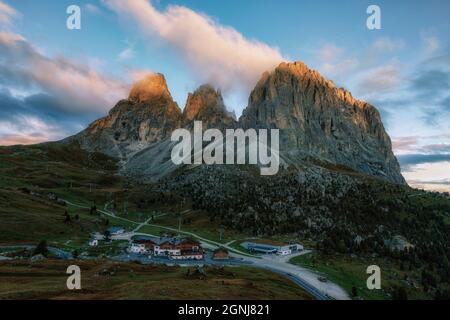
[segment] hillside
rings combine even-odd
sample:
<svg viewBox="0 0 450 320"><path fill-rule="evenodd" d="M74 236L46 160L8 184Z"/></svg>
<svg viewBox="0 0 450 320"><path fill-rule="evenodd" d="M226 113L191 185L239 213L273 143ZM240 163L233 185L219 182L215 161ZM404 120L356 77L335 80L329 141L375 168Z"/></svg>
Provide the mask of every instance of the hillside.
<svg viewBox="0 0 450 320"><path fill-rule="evenodd" d="M345 270L359 270L363 279L366 271L361 267L362 261L389 266L389 275L392 279L384 292L388 293L399 286L406 287L411 297L429 298L448 289L448 248L450 229L450 200L443 195L423 192L362 175L344 167L305 167L303 175L295 169L274 178L263 178L250 167L239 168L202 166L167 177L159 183L142 185L117 175L114 160L105 156L85 152L76 145L46 144L29 147L0 147L0 194L2 198L0 205L0 245L36 244L45 238L50 245L72 250L84 250L91 233L104 230L109 226L116 225L131 229L160 211L167 215L155 221L158 225L177 228L179 210L191 210L182 223L183 230L189 230L219 242L217 231L222 225L225 230L224 242L256 236L299 241L314 249L321 256L303 265L334 274L344 272L336 281L345 288L363 285L354 279L353 273ZM88 208L96 205L99 209L112 200L117 210L118 219L59 203L60 198L82 204ZM392 246L399 235L414 246L411 251L400 251ZM156 234L164 229L145 227L140 230ZM133 220L135 224L124 224L120 217ZM410 284L405 284L398 274L406 275ZM65 210L71 217L71 222L65 222ZM117 250L115 245L106 247L105 250ZM126 203L128 211L123 212Z"/></svg>
<svg viewBox="0 0 450 320"><path fill-rule="evenodd" d="M274 70L263 75L250 96L249 104L239 121L227 110L220 91L206 84L190 94L183 112L173 100L163 75L155 74L135 84L128 98L117 103L107 116L94 122L85 130L60 142L29 146L0 147L0 245L35 244L44 239L51 245L75 251L88 250L86 243L93 232L103 232L111 226L157 234L181 229L222 245L232 243L234 249L240 250L239 241L256 237L304 243L314 251L314 261L300 260L291 262L310 267L316 267L336 277L335 265L344 270L345 279L337 278L347 290L353 286L352 271L357 264L360 274L356 281L360 285L364 272L360 266L367 262L389 266L391 282L378 297L390 298L400 286L416 297L434 298L449 290L450 199L448 195L415 190L406 185L378 112L374 107L355 98L301 63L282 64ZM203 121L205 126L222 130L232 127L280 129L282 167L276 176L263 177L256 165L219 165L175 166L169 157L174 143L170 141L171 131L181 127L191 131L195 120ZM106 244L96 255L100 256L124 250L124 243ZM218 237L218 230L226 230L225 237ZM75 203L69 206L65 200ZM364 298L374 297L367 293Z"/></svg>
<svg viewBox="0 0 450 320"><path fill-rule="evenodd" d="M228 128L262 129L280 129L280 154L283 167L289 166L300 167L311 162L348 167L355 171L395 183L404 184L399 165L392 151L391 141L384 128L379 113L375 107L353 98L351 94L343 89L336 88L333 83L300 62L280 64L275 70L263 74L250 96L248 105L238 122L228 110L220 92L209 85L204 85L189 95L183 113L173 100L163 74L154 74L135 84L128 99L120 101L110 112L107 117L97 120L81 133L65 140L78 142L84 150L102 152L121 160L120 169L122 174L146 182L155 182L174 172L177 168L169 158L174 144L170 140L172 132L178 128L186 128L192 130L194 121L202 121L205 128L216 128L223 131Z"/></svg>
<svg viewBox="0 0 450 320"><path fill-rule="evenodd" d="M282 300L312 300L310 296L289 280L268 271L249 268L205 268L205 276L195 273L193 268L171 268L163 266L143 266L133 263L121 264L104 261L76 261L83 271L82 290L75 292L67 290L60 274L65 274L67 262L51 260L34 264L30 266L28 262L0 262L0 299L14 299L87 300L180 300L184 299L189 300L211 299L222 300L263 300L267 299Z"/></svg>

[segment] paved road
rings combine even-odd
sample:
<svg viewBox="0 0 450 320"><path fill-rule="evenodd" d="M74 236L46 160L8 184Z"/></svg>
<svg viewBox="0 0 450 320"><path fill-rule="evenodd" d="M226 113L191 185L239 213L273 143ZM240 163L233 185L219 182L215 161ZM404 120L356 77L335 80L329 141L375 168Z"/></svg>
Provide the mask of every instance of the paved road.
<svg viewBox="0 0 450 320"><path fill-rule="evenodd" d="M306 290L308 292L314 296L317 300L330 300L330 297L326 294L325 294L307 282L298 277L288 273L284 273L276 269L266 268L268 269L275 273L281 274L282 275L288 278L295 283Z"/></svg>
<svg viewBox="0 0 450 320"><path fill-rule="evenodd" d="M138 225L132 232L137 232L139 229L148 224L151 219L152 221L152 218L150 218L148 219L144 222Z"/></svg>
<svg viewBox="0 0 450 320"><path fill-rule="evenodd" d="M215 249L219 247L225 247L230 251L230 255L234 258L240 259L246 263L250 263L254 266L272 271L286 276L315 297L320 300L336 299L337 300L349 300L350 298L346 292L339 286L331 282L321 282L319 279L320 275L310 270L289 263L288 260L293 257L292 255L283 259L275 259L269 256L251 256L241 251L231 247L227 244L219 243L202 237L194 233L154 224L141 224L125 218L118 217L106 210L98 210L103 214L134 224L139 225L136 231L144 225L148 225L191 236L200 240L205 247L211 249ZM153 235L133 232L122 235L128 240L134 235L142 235L155 236ZM89 207L79 205L66 201L67 204L82 208L89 209Z"/></svg>
<svg viewBox="0 0 450 320"><path fill-rule="evenodd" d="M105 205L103 210L97 210L101 213L107 216L111 217L130 223L137 225L137 226L133 231L134 235L146 235L144 234L138 234L137 231L141 228L146 225L161 228L170 231L187 235L194 237L206 243L212 244L218 247L226 247L229 251L244 255L250 255L246 253L231 247L229 245L220 243L212 240L206 239L192 232L182 231L175 228L168 227L154 224L149 224L148 222L150 219L143 223L138 223L134 221L124 218L116 216L115 214L107 210L107 205ZM80 208L86 209L90 209L90 207L85 206L73 203L67 200L63 200L66 204ZM130 234L126 234L123 239L130 239L126 237ZM156 216L159 217L163 216L167 214L163 214ZM121 236L112 239L119 239Z"/></svg>
<svg viewBox="0 0 450 320"><path fill-rule="evenodd" d="M295 279L295 282L318 299L324 299L349 300L350 298L346 292L339 286L331 282L321 282L319 279L320 275L310 270L289 263L285 261L273 259L264 255L262 259L256 259L248 257L243 257L243 261L249 261L253 262L253 265L283 274L291 279Z"/></svg>
<svg viewBox="0 0 450 320"><path fill-rule="evenodd" d="M280 262L289 263L290 260L298 256L300 256L308 254L312 252L311 250L302 250L304 251L299 251L289 255L265 255L263 258L267 260L271 260Z"/></svg>

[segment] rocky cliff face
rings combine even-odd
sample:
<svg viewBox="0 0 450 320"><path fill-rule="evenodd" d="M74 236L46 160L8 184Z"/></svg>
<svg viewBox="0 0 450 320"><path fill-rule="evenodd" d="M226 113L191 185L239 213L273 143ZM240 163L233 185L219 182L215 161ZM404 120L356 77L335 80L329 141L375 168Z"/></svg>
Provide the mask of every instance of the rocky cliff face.
<svg viewBox="0 0 450 320"><path fill-rule="evenodd" d="M179 107L173 100L166 83L164 76L160 74L153 74L134 85L131 91L128 99L119 101L106 117L98 120L93 123L84 131L73 138L80 142L81 146L90 151L99 151L115 157L119 157L123 160L130 159L129 155L141 150L155 143L160 142L170 136L172 131L182 126L182 113Z"/></svg>
<svg viewBox="0 0 450 320"><path fill-rule="evenodd" d="M77 140L83 148L92 151L99 151L120 158L123 164L122 173L146 180L157 180L176 169L170 159L172 143L170 137L173 130L183 127L192 129L194 120L202 121L204 128L280 128L280 151L283 163L299 168L305 165L342 165L362 173L382 178L393 183L404 183L397 160L392 152L390 139L384 129L378 111L372 106L364 102L354 99L350 93L337 87L318 73L300 62L280 64L273 72L265 72L249 97L249 104L238 123L226 109L221 93L209 85L204 85L189 95L183 113L172 98L163 75L155 74L135 84L128 99L120 101L111 111L108 116L95 122L84 131L71 139Z"/></svg>
<svg viewBox="0 0 450 320"><path fill-rule="evenodd" d="M404 183L398 163L392 151L391 141L384 128L378 111L370 104L354 99L349 91L336 87L331 81L327 80L316 71L310 69L304 64L300 62L294 63L282 63L271 73L265 72L250 96L248 106L240 120L241 124L247 128L280 128L280 146L281 154L295 163L304 159L316 159L334 164L344 165L357 171L383 178L394 183Z"/></svg>
<svg viewBox="0 0 450 320"><path fill-rule="evenodd" d="M203 85L193 93L189 93L186 105L183 113L185 124L188 127L194 121L202 121L205 128L231 128L235 125L236 121L233 117L232 114L227 111L220 91L216 90L211 85Z"/></svg>

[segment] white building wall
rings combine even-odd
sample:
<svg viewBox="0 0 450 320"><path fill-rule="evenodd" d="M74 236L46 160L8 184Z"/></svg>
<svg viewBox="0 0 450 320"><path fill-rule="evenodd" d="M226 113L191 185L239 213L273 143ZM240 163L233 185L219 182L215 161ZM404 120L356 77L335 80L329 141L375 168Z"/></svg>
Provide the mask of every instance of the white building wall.
<svg viewBox="0 0 450 320"><path fill-rule="evenodd" d="M130 252L133 253L139 254L143 254L147 252L145 245L138 244L140 245L133 244L129 249Z"/></svg>
<svg viewBox="0 0 450 320"><path fill-rule="evenodd" d="M155 246L154 251L155 255L170 255L177 256L181 255L181 251L178 249L168 250L162 249L158 246Z"/></svg>

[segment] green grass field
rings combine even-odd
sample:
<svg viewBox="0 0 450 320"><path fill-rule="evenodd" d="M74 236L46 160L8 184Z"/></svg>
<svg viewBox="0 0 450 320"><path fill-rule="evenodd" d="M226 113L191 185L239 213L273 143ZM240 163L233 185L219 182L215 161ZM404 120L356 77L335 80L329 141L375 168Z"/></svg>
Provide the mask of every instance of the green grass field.
<svg viewBox="0 0 450 320"><path fill-rule="evenodd" d="M94 256L100 256L122 252L127 243L122 242L103 243L97 248L88 248L87 243L93 232L102 232L112 226L120 226L129 231L133 230L150 217L156 217L149 223L177 229L179 225L179 212L183 212L181 220L181 231L194 233L203 238L224 244L233 241L231 247L245 253L245 249L240 246L241 242L252 238L251 234L241 233L228 229L223 229L223 235L220 239L220 222L211 221L207 213L203 211L190 210L192 204L188 203L181 207L179 198L173 194L154 194L143 186L130 186L127 180L116 175L114 161L105 156L94 154L88 154L75 146L50 144L43 146L17 147L0 147L0 246L27 244L35 245L42 240L47 240L48 244L69 251L85 251ZM368 299L389 299L388 293L395 285L407 288L409 298L416 299L428 298L433 295L425 295L420 287L420 270L407 272L401 271L398 265L387 259L353 258L349 255L324 256L319 254L314 254L294 258L291 262L322 273L330 280L340 285L351 295L352 288L356 287L358 294L357 298ZM440 197L411 190L411 205L417 207L445 208L447 201ZM386 291L369 291L366 287L366 267L372 264L376 264L382 267L383 287ZM112 204L107 209L115 212L116 218L99 213L91 215L89 209L64 204L48 196L53 193L57 197L89 208L95 204L101 211L106 203ZM314 243L305 242L294 235L279 235L271 238L277 241L297 241L308 247L315 247ZM146 225L137 232L156 235L167 232L164 228ZM400 221L408 219L408 212L396 212L396 218ZM450 223L449 216L443 211L442 216L444 223ZM65 210L71 216L71 222L65 222ZM52 291L48 297L61 297ZM156 297L166 296L154 293ZM124 295L129 298L131 292Z"/></svg>
<svg viewBox="0 0 450 320"><path fill-rule="evenodd" d="M95 203L104 203L111 189L121 189L123 181L115 177L113 171L115 167L111 159L101 155L89 155L76 147L49 144L44 145L25 147L0 147L0 222L0 244L33 244L44 239L50 242L60 242L69 239L75 243L82 243L88 240L92 232L100 230L104 227L99 222L99 216L89 215L89 211L75 207L65 206L48 195L53 194L59 198L83 204L89 207ZM66 210L72 218L71 223L66 223L64 214ZM75 221L75 215L79 215L80 221ZM90 185L97 186L91 189Z"/></svg>
<svg viewBox="0 0 450 320"><path fill-rule="evenodd" d="M233 230L223 229L222 238L220 238L220 224L214 221L211 221L205 212L197 211L192 210L183 214L182 219L181 230L198 234L200 237L224 244L237 239L244 239L249 237L251 235L239 233ZM173 228L178 229L179 225L179 218L177 213L169 213L154 220L152 223Z"/></svg>
<svg viewBox="0 0 450 320"><path fill-rule="evenodd" d="M312 297L291 281L268 271L244 267L222 268L204 267L205 276L197 275L191 267L188 275L188 268L157 266L146 266L130 263L119 263L103 261L73 261L69 263L79 265L81 269L81 281L82 291L68 291L66 286L68 262L51 260L41 262L32 264L26 261L8 261L0 262L0 299L43 299L74 300L135 299L139 300L158 299L164 300L175 299L198 300L202 299L223 300L249 300L280 299L311 300Z"/></svg>
<svg viewBox="0 0 450 320"><path fill-rule="evenodd" d="M353 258L346 255L323 256L316 253L312 253L305 255L296 257L291 260L290 263L304 267L319 272L329 280L339 285L352 297L352 287L356 287L357 291L357 296L352 298L358 299L373 300L381 300L390 299L389 293L394 287L399 286L407 287L408 299L429 299L418 287L418 279L415 281L411 279L409 283L405 279L405 275L413 276L411 275L420 276L409 272L401 271L397 265L383 258ZM381 267L382 286L382 290L371 290L367 289L366 281L369 276L366 272L368 266L377 265Z"/></svg>

